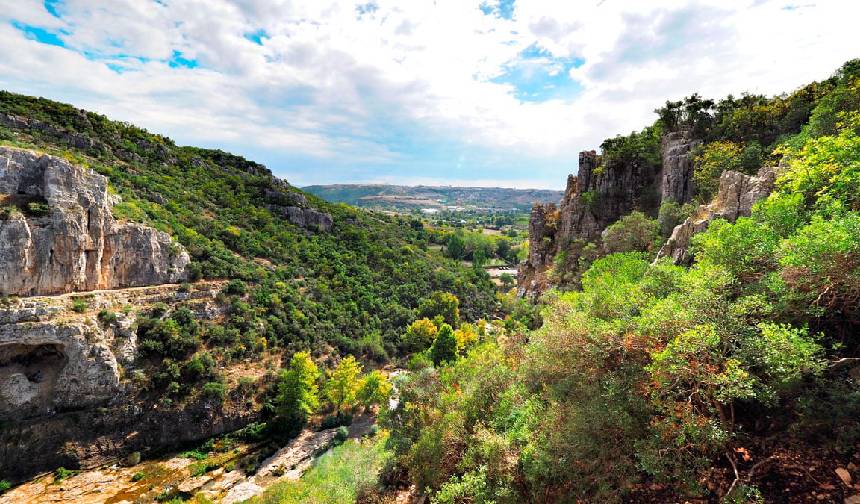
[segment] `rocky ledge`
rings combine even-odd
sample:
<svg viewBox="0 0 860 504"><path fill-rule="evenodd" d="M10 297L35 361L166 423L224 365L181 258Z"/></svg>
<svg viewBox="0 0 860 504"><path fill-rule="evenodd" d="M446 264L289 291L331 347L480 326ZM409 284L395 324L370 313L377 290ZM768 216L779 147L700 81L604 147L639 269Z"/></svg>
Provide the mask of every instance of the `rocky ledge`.
<svg viewBox="0 0 860 504"><path fill-rule="evenodd" d="M183 279L190 259L183 247L173 241L167 234L139 224L117 222L110 211L119 198L109 193L107 178L90 170L75 166L62 159L25 150L0 147L0 295L16 295L27 296L172 283Z"/></svg>
<svg viewBox="0 0 860 504"><path fill-rule="evenodd" d="M675 227L670 237L658 252L657 259L669 257L677 264L691 264L694 257L688 252L693 235L705 231L712 220L723 219L734 222L737 218L750 215L753 205L758 201L767 197L773 190L777 174L776 168L763 167L755 177L735 171L726 171L720 176L718 195L710 205L701 205L695 215Z"/></svg>

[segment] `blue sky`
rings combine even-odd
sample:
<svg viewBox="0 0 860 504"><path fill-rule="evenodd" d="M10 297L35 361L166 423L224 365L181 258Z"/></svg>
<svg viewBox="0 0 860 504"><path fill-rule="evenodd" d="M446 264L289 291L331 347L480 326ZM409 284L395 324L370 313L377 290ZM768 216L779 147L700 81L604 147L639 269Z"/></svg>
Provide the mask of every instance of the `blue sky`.
<svg viewBox="0 0 860 504"><path fill-rule="evenodd" d="M168 135L180 143L228 149L263 163L294 184L374 182L562 188L568 173L575 173L578 151L596 148L603 138L640 128L653 120L653 108L695 91L714 97L746 91L774 94L828 75L844 61L858 56L853 24L860 13L854 2L725 1L523 0L358 0L241 0L0 0L0 88L60 100Z"/></svg>

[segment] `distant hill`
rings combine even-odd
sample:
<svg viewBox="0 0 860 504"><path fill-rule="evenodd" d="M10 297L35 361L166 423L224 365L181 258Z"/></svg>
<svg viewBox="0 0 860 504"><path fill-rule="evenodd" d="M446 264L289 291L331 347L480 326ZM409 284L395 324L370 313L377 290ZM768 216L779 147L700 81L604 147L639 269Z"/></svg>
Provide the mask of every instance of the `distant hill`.
<svg viewBox="0 0 860 504"><path fill-rule="evenodd" d="M379 207L397 209L458 207L479 209L529 211L534 203L557 203L563 197L563 191L549 190L477 187L428 186L407 186L376 184L337 184L333 185L312 185L301 189L331 202L340 202L359 207Z"/></svg>

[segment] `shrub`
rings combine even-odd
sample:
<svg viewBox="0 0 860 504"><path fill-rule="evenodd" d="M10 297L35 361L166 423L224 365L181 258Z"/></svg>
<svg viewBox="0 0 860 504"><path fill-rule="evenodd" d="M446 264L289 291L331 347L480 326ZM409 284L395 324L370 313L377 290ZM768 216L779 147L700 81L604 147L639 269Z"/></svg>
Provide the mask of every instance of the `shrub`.
<svg viewBox="0 0 860 504"><path fill-rule="evenodd" d="M88 301L82 298L76 298L72 300L71 308L73 312L80 313L85 313L89 309L89 305Z"/></svg>
<svg viewBox="0 0 860 504"><path fill-rule="evenodd" d="M68 478L76 475L81 471L77 470L70 470L63 467L60 467L54 471L54 483L58 483L63 481Z"/></svg>
<svg viewBox="0 0 860 504"><path fill-rule="evenodd" d="M648 218L643 212L635 211L620 219L606 228L602 235L603 246L607 253L626 252L653 252L659 244L657 243L659 226L656 220Z"/></svg>
<svg viewBox="0 0 860 504"><path fill-rule="evenodd" d="M42 202L36 201L27 203L25 207L25 213L30 216L35 217L43 217L49 215L51 211L50 207L46 202Z"/></svg>
<svg viewBox="0 0 860 504"><path fill-rule="evenodd" d="M345 426L341 426L336 429L335 435L333 439L334 444L337 445L343 444L348 438L349 432L348 428Z"/></svg>
<svg viewBox="0 0 860 504"><path fill-rule="evenodd" d="M220 382L207 382L202 389L202 393L203 397L210 399L218 400L219 402L223 402L226 398L226 388L224 384Z"/></svg>
<svg viewBox="0 0 860 504"><path fill-rule="evenodd" d="M454 361L457 357L457 341L453 330L449 324L442 324L430 350L430 356L435 366L439 366L445 363Z"/></svg>
<svg viewBox="0 0 860 504"><path fill-rule="evenodd" d="M11 488L11 484L9 481L5 480L0 480L0 495L4 494L6 492Z"/></svg>
<svg viewBox="0 0 860 504"><path fill-rule="evenodd" d="M102 309L98 314L98 320L103 324L107 326L117 323L117 317L116 313Z"/></svg>
<svg viewBox="0 0 860 504"><path fill-rule="evenodd" d="M240 280L233 279L235 280L230 280L224 288L223 291L226 295L244 296L247 292L247 287L245 283Z"/></svg>

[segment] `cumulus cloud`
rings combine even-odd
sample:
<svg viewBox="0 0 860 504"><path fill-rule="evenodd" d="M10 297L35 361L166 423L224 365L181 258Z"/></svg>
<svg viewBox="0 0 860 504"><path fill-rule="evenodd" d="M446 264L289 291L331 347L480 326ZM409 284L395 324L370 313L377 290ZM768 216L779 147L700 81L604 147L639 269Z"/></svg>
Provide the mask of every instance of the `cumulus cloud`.
<svg viewBox="0 0 860 504"><path fill-rule="evenodd" d="M296 1L276 0L64 0L58 1L0 0L0 88L63 100L173 136L180 142L226 147L256 158L296 183L374 180L436 180L559 187L575 165L578 150L595 148L603 138L640 128L653 120L654 107L695 91L714 97L746 91L774 94L826 76L844 61L857 56L852 24L860 12L856 3L833 0L800 5L784 1L666 0L659 1L453 0Z"/></svg>

